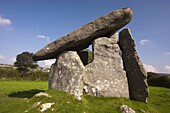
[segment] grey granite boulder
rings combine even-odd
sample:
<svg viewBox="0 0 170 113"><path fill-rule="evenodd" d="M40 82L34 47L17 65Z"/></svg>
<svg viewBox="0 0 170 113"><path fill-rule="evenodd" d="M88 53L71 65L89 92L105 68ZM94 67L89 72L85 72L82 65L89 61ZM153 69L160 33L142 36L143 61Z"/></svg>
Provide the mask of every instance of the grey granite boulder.
<svg viewBox="0 0 170 113"><path fill-rule="evenodd" d="M33 60L37 61L39 60L43 60L55 58L57 57L59 53L65 50L72 50L77 51L82 50L88 47L95 38L100 37L107 34L112 31L117 31L128 23L129 23L132 18L133 14L131 9L129 8L125 8L117 10L116 10L110 13L95 20L83 26L69 34L66 35L60 38L49 44L34 54L33 59Z"/></svg>
<svg viewBox="0 0 170 113"><path fill-rule="evenodd" d="M111 38L103 37L97 39L93 42L94 56L94 60L90 64L86 65L86 73L84 77L84 80L85 84L84 89L88 94L97 96L114 97L125 97L125 98L129 97L128 86L128 84L126 76L126 72L121 68L121 64L120 49L117 43L117 36L118 34L117 33L113 35L112 34Z"/></svg>
<svg viewBox="0 0 170 113"><path fill-rule="evenodd" d="M120 109L122 112L123 113L136 113L134 110L126 105L121 105Z"/></svg>
<svg viewBox="0 0 170 113"><path fill-rule="evenodd" d="M62 53L57 57L56 61L51 67L49 75L49 88L52 89L61 90L67 92L71 93L69 94L74 94L77 99L81 99L80 97L83 93L83 77L85 70L85 68L77 53L78 52L69 51L67 51Z"/></svg>
<svg viewBox="0 0 170 113"><path fill-rule="evenodd" d="M120 41L120 46L122 51L122 55L124 68L127 74L126 73L128 80L129 90L130 98L131 100L135 100L143 102L147 102L148 92L147 78L147 74L138 55L136 50L136 46L129 29L125 29L121 31L119 35Z"/></svg>

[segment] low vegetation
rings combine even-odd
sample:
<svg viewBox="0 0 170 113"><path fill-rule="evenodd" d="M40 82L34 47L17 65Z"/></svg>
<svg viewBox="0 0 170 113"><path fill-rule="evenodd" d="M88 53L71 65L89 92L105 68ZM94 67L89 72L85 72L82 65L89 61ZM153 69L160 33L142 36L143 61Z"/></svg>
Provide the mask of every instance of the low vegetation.
<svg viewBox="0 0 170 113"><path fill-rule="evenodd" d="M91 50L90 52L89 48L87 51L88 53L88 64L92 62L93 58L93 54Z"/></svg>
<svg viewBox="0 0 170 113"><path fill-rule="evenodd" d="M147 81L149 86L153 86L162 87L170 88L170 74L165 74L155 73L149 72L148 74Z"/></svg>
<svg viewBox="0 0 170 113"><path fill-rule="evenodd" d="M20 81L24 80L35 81L47 81L48 79L48 72L44 72L41 70L34 70L25 72L21 72L16 69L11 67L12 68L0 68L0 79L1 81L4 80L2 81L7 80L15 80Z"/></svg>
<svg viewBox="0 0 170 113"><path fill-rule="evenodd" d="M48 102L53 103L54 101L54 106L53 104L51 108L44 112L45 113L99 113L120 113L119 107L123 104L127 105L133 109L138 113L142 113L146 112L153 113L168 113L170 110L170 89L166 88L154 87L149 87L150 93L148 101L148 104L143 103L141 102L131 101L128 99L119 98L113 97L111 98L97 97L85 95L83 96L81 101L76 100L73 95L68 94L64 92L51 90L47 90L47 82L41 82L19 81L1 81L0 84L0 113L23 113L27 111L29 113L39 113L40 111L40 105L41 105ZM34 95L40 92L44 92L50 95L52 97L35 97ZM41 104L35 107L33 107L34 103L36 103L37 102L41 102Z"/></svg>
<svg viewBox="0 0 170 113"><path fill-rule="evenodd" d="M0 80L22 80L39 81L44 81L48 79L48 72L43 71L39 66L36 61L33 61L32 56L33 58L33 53L27 52L22 52L22 53L17 55L16 58L16 62L14 62L14 65L2 64L0 64Z"/></svg>

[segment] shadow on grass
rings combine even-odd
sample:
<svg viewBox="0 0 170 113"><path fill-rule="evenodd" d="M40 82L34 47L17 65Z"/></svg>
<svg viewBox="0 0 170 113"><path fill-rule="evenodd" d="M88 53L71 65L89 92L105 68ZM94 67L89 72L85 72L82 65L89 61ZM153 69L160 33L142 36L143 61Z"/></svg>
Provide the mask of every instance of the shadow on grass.
<svg viewBox="0 0 170 113"><path fill-rule="evenodd" d="M45 92L43 90L31 89L33 90L23 91L9 94L8 96L11 97L24 98L31 98L36 94L40 92Z"/></svg>

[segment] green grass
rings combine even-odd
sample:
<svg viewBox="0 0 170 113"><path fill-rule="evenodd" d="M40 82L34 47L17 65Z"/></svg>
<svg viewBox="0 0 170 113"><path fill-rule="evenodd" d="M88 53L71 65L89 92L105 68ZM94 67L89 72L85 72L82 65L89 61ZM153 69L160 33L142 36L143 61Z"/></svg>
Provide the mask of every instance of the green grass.
<svg viewBox="0 0 170 113"><path fill-rule="evenodd" d="M170 112L170 89L165 88L153 87L149 87L150 91L150 95L148 99L148 104L143 103L141 102L131 101L127 99L119 98L112 97L112 98L97 97L85 95L83 96L81 101L76 100L73 95L68 94L64 92L51 90L47 90L47 82L42 82L20 81L0 81L0 113L24 113L25 110L28 110L28 113L39 113L40 111L40 105L36 107L32 108L33 104L36 102L41 102L41 104L48 102L52 102L56 103L51 108L44 112L45 113L50 113L54 112L61 113L120 113L119 107L123 104L127 105L132 108L138 113L143 113L143 111L147 111L151 113L166 113ZM53 97L36 97L33 95L40 92L44 92L48 93L48 94ZM54 111L51 111L52 108L54 108Z"/></svg>

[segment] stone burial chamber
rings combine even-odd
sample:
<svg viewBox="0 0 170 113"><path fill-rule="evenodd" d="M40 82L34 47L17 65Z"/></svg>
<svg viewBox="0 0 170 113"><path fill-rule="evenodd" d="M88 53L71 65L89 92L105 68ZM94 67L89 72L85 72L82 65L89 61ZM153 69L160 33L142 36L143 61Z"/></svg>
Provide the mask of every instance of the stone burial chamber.
<svg viewBox="0 0 170 113"><path fill-rule="evenodd" d="M148 92L148 88L146 80L147 75L145 71L138 55L135 47L135 43L133 39L129 29L125 29L118 33L117 31L124 26L130 22L133 16L133 11L129 8L125 8L116 10L93 21L83 26L69 34L62 37L49 44L37 52L33 56L33 60L37 61L51 59L55 58L56 62L51 66L49 74L49 82L48 80L49 88L51 89L64 91L74 95L77 99L81 100L81 96L85 93L95 96L114 97L118 97L129 98L136 101L147 102ZM92 49L93 59L89 64L88 59L88 52L84 50L92 43ZM122 67L121 58L123 61L124 70Z"/></svg>

